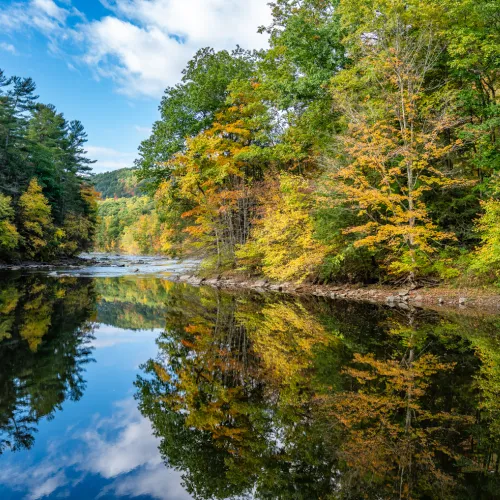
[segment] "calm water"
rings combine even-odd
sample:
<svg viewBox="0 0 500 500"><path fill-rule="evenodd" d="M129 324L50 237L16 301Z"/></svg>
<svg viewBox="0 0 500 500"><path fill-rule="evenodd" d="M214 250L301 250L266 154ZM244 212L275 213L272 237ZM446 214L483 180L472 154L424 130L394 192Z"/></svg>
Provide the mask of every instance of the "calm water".
<svg viewBox="0 0 500 500"><path fill-rule="evenodd" d="M289 298L275 294L227 293L208 288L195 288L154 276L108 276L101 270L83 275L3 274L0 279L0 499L62 498L207 499L246 498L275 499L410 499L499 499L500 403L500 318L445 316L423 311L397 311L376 306L314 299Z"/></svg>

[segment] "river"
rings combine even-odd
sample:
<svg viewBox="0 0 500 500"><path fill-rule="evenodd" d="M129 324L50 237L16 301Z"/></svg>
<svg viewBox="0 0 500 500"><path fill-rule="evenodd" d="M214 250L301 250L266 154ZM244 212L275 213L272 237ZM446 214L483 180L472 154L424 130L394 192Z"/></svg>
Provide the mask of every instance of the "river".
<svg viewBox="0 0 500 500"><path fill-rule="evenodd" d="M159 259L102 256L102 264L83 268L2 272L0 281L0 499L58 498L85 499L213 499L245 498L268 499L449 499L499 499L500 401L500 317L394 308L314 297L290 297L278 293L232 292L171 282L170 277L196 265Z"/></svg>

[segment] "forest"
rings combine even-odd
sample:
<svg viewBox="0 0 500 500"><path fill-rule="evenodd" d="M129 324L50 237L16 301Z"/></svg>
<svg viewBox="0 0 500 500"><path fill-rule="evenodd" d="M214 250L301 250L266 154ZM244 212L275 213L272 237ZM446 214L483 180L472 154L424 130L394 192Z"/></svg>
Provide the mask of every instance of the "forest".
<svg viewBox="0 0 500 500"><path fill-rule="evenodd" d="M35 84L32 78L8 77L0 69L0 262L27 261L51 261L63 257L71 257L92 247L97 219L97 195L91 182L91 160L87 158L84 147L88 136L79 120L68 121L52 105L39 103Z"/></svg>
<svg viewBox="0 0 500 500"><path fill-rule="evenodd" d="M500 169L499 130L500 4L494 0L275 0L271 5L273 22L258 29L268 40L268 49L259 51L200 49L185 67L179 84L167 88L159 106L160 118L153 126L151 136L141 144L135 167L90 178L91 162L85 155L86 135L80 121L68 121L52 106L38 103L33 80L0 76L0 260L48 260L90 249L203 258L202 273L239 272L284 281L395 283L442 280L493 283L500 279ZM104 199L96 204L96 189Z"/></svg>
<svg viewBox="0 0 500 500"><path fill-rule="evenodd" d="M144 190L143 190L142 186L145 182L139 182L136 176L133 168L123 168L113 171L95 174L93 177L93 183L96 190L100 195L100 199L117 198L128 198L142 195Z"/></svg>
<svg viewBox="0 0 500 500"><path fill-rule="evenodd" d="M500 276L500 169L499 132L500 3L493 0L390 0L277 0L272 3L273 22L259 31L270 40L267 51L201 49L185 67L180 83L166 89L160 105L161 118L154 124L151 136L140 145L136 176L146 181L148 197L155 205L155 236L143 239L154 243L154 251L174 256L200 256L206 273L231 271L262 275L274 280L369 282L468 279L495 282ZM143 227L150 232L152 225L143 220Z"/></svg>

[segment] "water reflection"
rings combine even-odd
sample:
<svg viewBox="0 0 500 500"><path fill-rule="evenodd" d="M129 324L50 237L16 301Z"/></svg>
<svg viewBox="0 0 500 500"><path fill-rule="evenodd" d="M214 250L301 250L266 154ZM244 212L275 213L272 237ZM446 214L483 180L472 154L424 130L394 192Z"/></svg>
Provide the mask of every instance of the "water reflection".
<svg viewBox="0 0 500 500"><path fill-rule="evenodd" d="M498 489L499 399L498 334L496 321L463 317L449 318L419 311L398 312L365 305L222 293L212 290L179 286L172 288L167 301L166 331L158 339L159 355L144 366L146 375L137 381L139 405L162 440L160 449L166 464L181 471L188 491L197 498L228 498L236 496L272 498L494 498Z"/></svg>
<svg viewBox="0 0 500 500"><path fill-rule="evenodd" d="M140 330L165 327L166 303L169 289L171 285L169 281L153 278L139 278L132 276L126 276L117 278L103 278L95 280L95 286L100 299L98 303L98 319L99 323L130 330Z"/></svg>
<svg viewBox="0 0 500 500"><path fill-rule="evenodd" d="M393 498L416 499L495 498L500 487L498 479L500 424L500 340L498 319L469 316L445 316L419 310L397 311L369 305L248 293L228 293L208 288L196 288L155 278L131 277L86 279L70 277L56 279L33 275L3 279L0 294L0 479L0 498L112 498L125 497L172 500L189 498L326 499Z"/></svg>
<svg viewBox="0 0 500 500"><path fill-rule="evenodd" d="M62 497L89 498L144 497L174 500L190 498L181 485L180 475L174 471L167 470L157 452L158 440L154 435L150 423L141 416L132 397L114 403L114 409L109 417L96 416L90 419L88 427L78 428L66 433L62 439L53 440L51 447L41 461L27 467L23 464L0 468L0 482L7 485L21 496L23 491L27 491L26 498Z"/></svg>
<svg viewBox="0 0 500 500"><path fill-rule="evenodd" d="M2 339L0 353L0 453L6 450L29 449L33 444L38 422L44 417L53 418L56 411L60 410L65 400L79 401L85 389L84 366L92 359L89 343L92 339L95 298L91 282L73 279L66 279L48 284L36 277L10 280L3 284L0 294L0 335Z"/></svg>

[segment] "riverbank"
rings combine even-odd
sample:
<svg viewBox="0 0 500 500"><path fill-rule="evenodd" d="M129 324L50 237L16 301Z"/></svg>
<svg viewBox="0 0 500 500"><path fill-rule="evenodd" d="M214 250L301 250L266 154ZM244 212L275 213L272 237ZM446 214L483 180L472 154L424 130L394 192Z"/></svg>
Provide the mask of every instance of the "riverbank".
<svg viewBox="0 0 500 500"><path fill-rule="evenodd" d="M168 260L164 262L159 258L143 256L127 256L115 254L87 254L83 257L68 258L48 263L32 262L21 262L12 264L0 264L0 271L48 271L50 275L98 276L155 275L174 282L182 282L197 286L203 285L230 290L252 290L260 292L273 292L293 295L326 297L333 299L344 299L385 305L405 309L416 307L439 310L450 310L463 312L472 311L488 314L500 314L500 291L495 288L464 287L456 288L444 285L433 287L396 287L377 285L316 285L309 283L298 284L290 282L278 283L260 278L251 278L239 275L223 275L211 278L203 278L196 275L196 261L177 262Z"/></svg>
<svg viewBox="0 0 500 500"><path fill-rule="evenodd" d="M427 287L396 287L377 285L316 285L304 283L300 284L290 282L280 283L275 283L265 279L252 279L235 276L221 276L214 278L201 278L195 275L188 274L170 278L174 281L184 282L196 286L204 285L231 290L246 289L264 292L268 291L296 295L310 295L382 304L403 309L408 309L412 307L422 307L441 310L447 309L460 310L471 310L494 314L500 314L500 292L491 288L454 288L445 286Z"/></svg>
<svg viewBox="0 0 500 500"><path fill-rule="evenodd" d="M93 266L102 263L98 259L77 257L69 257L67 258L63 258L48 262L28 261L22 261L6 263L0 261L0 271L4 270L13 271L35 269L45 269L49 270L55 268L75 268Z"/></svg>

